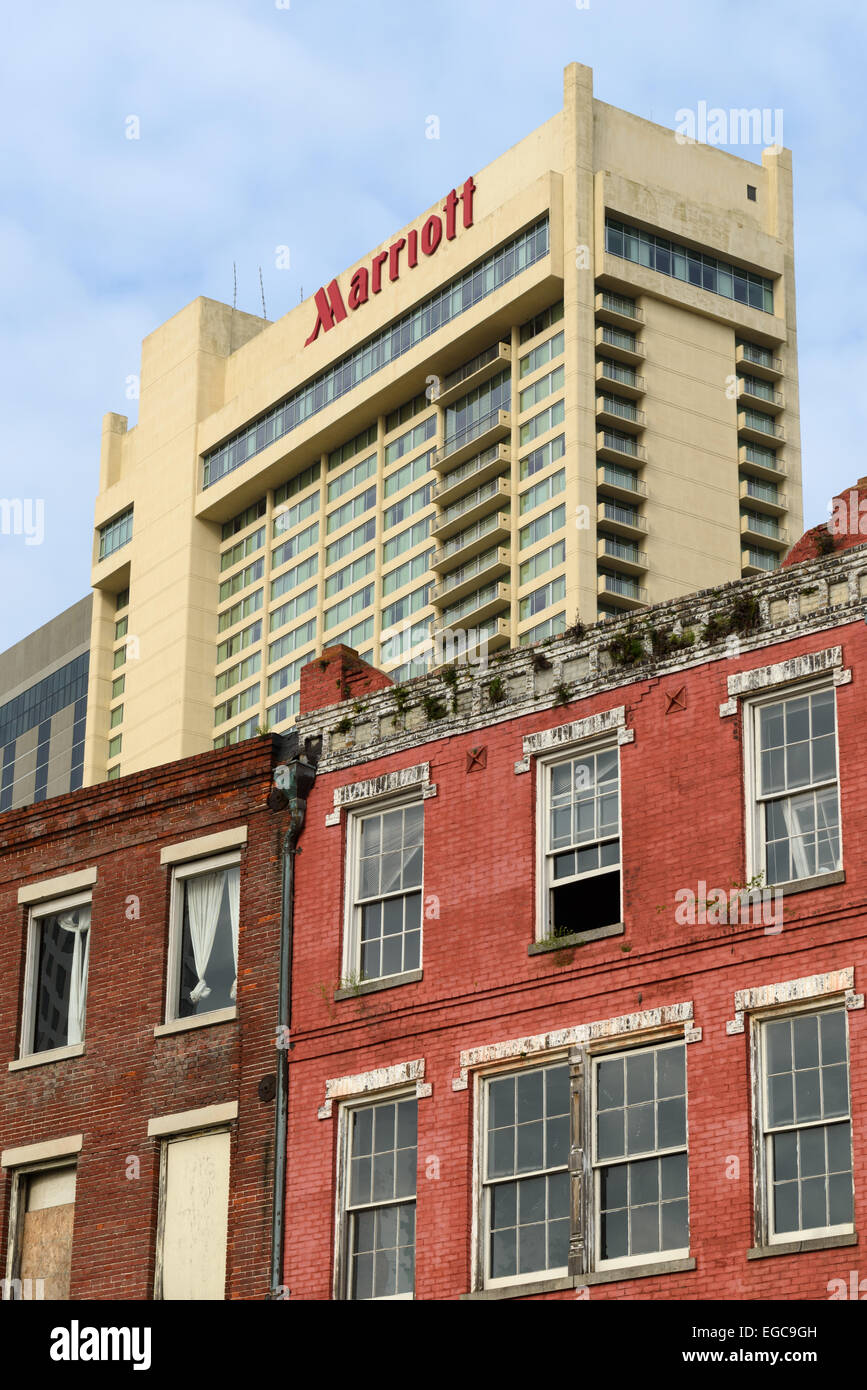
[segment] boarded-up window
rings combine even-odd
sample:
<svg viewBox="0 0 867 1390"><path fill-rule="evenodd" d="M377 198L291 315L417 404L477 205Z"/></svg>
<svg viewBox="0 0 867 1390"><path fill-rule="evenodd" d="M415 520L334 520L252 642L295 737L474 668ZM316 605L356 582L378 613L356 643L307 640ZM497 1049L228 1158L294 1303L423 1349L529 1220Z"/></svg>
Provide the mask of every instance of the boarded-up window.
<svg viewBox="0 0 867 1390"><path fill-rule="evenodd" d="M225 1296L226 1252L230 1158L230 1134L226 1131L174 1139L167 1142L164 1148L161 1237L161 1270L157 1296L174 1300L222 1300Z"/></svg>
<svg viewBox="0 0 867 1390"><path fill-rule="evenodd" d="M18 1277L21 1281L26 1299L37 1287L36 1281L43 1280L42 1295L46 1300L65 1300L69 1298L72 1243L75 1205L76 1169L71 1165L22 1175L22 1212L20 1234Z"/></svg>

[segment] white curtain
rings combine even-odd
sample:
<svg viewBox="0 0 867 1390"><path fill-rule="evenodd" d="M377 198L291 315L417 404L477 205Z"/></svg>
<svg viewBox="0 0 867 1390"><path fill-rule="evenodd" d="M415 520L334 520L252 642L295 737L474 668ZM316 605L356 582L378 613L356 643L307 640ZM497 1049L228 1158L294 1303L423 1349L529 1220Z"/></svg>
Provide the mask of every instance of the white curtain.
<svg viewBox="0 0 867 1390"><path fill-rule="evenodd" d="M89 948L90 907L83 907L57 915L58 926L63 930L74 933L74 938L68 1011L67 1044L82 1043L84 1036Z"/></svg>
<svg viewBox="0 0 867 1390"><path fill-rule="evenodd" d="M187 902L194 961L198 979L196 985L190 993L190 999L193 1004L210 995L211 991L205 980L205 972L212 950L220 914L225 880L225 870L219 870L195 876L186 879Z"/></svg>
<svg viewBox="0 0 867 1390"><path fill-rule="evenodd" d="M237 866L230 869L227 876L227 885L235 976L231 987L230 996L235 1001L237 988L238 950L239 916L240 912L240 870Z"/></svg>
<svg viewBox="0 0 867 1390"><path fill-rule="evenodd" d="M808 877L815 871L810 864L807 851L807 837L813 838L812 824L815 808L812 798L807 801L802 797L783 800L781 805L795 871L795 878L799 879Z"/></svg>

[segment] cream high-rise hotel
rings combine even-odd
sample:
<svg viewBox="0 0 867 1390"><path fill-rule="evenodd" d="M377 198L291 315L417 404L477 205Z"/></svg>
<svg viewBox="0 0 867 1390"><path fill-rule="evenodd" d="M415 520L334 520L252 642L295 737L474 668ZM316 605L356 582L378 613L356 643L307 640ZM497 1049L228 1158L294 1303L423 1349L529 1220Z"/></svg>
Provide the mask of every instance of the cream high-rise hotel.
<svg viewBox="0 0 867 1390"><path fill-rule="evenodd" d="M593 99L591 70L570 65L562 110L484 169L455 169L452 190L274 324L200 297L151 334L143 343L138 424L109 413L104 423L93 563L94 605L85 778L90 784L246 738L259 728L286 729L297 711L300 668L323 646L341 640L400 680L421 672L433 658L431 638L443 630L467 631L491 650L556 634L579 613L584 622L776 567L802 523L790 154L766 148L760 165L701 144L680 144L673 132Z"/></svg>

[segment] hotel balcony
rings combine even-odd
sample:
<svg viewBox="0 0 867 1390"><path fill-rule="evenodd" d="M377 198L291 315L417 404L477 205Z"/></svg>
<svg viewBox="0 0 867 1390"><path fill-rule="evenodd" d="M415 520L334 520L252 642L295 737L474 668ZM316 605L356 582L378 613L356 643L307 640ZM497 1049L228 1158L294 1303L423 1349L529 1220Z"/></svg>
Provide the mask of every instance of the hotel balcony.
<svg viewBox="0 0 867 1390"><path fill-rule="evenodd" d="M645 393L646 387L644 377L636 374L633 368L618 362L596 361L596 380L598 388L610 388L620 395L636 400Z"/></svg>
<svg viewBox="0 0 867 1390"><path fill-rule="evenodd" d="M754 518L742 513L741 518L741 536L742 542L780 551L785 551L789 549L790 543L788 531L780 527L776 520L770 517Z"/></svg>
<svg viewBox="0 0 867 1390"><path fill-rule="evenodd" d="M775 442L780 443L785 441L785 432L782 426L777 425L775 420L771 417L755 410L738 411L738 435L741 440L748 440L759 443Z"/></svg>
<svg viewBox="0 0 867 1390"><path fill-rule="evenodd" d="M614 605L626 609L640 608L647 605L647 590L633 579L619 574L599 572L597 582L597 595L606 599Z"/></svg>
<svg viewBox="0 0 867 1390"><path fill-rule="evenodd" d="M776 356L768 349L761 348L750 344L739 344L736 349L736 367L747 374L773 381L781 378L783 374L783 360Z"/></svg>
<svg viewBox="0 0 867 1390"><path fill-rule="evenodd" d="M463 624L449 628L441 627L435 631L442 644L444 664L454 658L449 653L449 632L458 634L466 632L466 654L469 659L480 649L482 642L486 643L487 652L491 653L509 646L511 641L511 630L510 619L503 617L494 617L479 625L478 632L473 624L467 630ZM455 644L454 657L464 654L464 641L459 639Z"/></svg>
<svg viewBox="0 0 867 1390"><path fill-rule="evenodd" d="M443 579L432 588L429 602L439 607L457 602L468 594L481 583L492 581L509 572L511 567L511 553L509 547L493 545L465 564L447 573Z"/></svg>
<svg viewBox="0 0 867 1390"><path fill-rule="evenodd" d="M475 627L500 614L511 606L511 587L509 583L496 581L471 591L453 606L449 605L434 622L434 634L450 628Z"/></svg>
<svg viewBox="0 0 867 1390"><path fill-rule="evenodd" d="M606 501L597 504L597 523L617 535L632 539L643 540L647 533L648 527L646 519L638 513L635 508L611 501Z"/></svg>
<svg viewBox="0 0 867 1390"><path fill-rule="evenodd" d="M742 576L752 576L775 572L780 566L781 555L776 552L770 552L754 548L742 550Z"/></svg>
<svg viewBox="0 0 867 1390"><path fill-rule="evenodd" d="M511 449L508 443L501 441L486 450L472 457L446 475L433 485L432 497L440 506L447 506L504 471L511 468Z"/></svg>
<svg viewBox="0 0 867 1390"><path fill-rule="evenodd" d="M647 486L633 470L609 464L602 464L597 467L597 489L602 496L609 496L631 504L647 497Z"/></svg>
<svg viewBox="0 0 867 1390"><path fill-rule="evenodd" d="M768 382L756 380L753 384L738 377L737 399L740 404L750 407L754 406L759 409L766 408L781 410L784 406L784 400L782 392L778 391Z"/></svg>
<svg viewBox="0 0 867 1390"><path fill-rule="evenodd" d="M609 325L598 325L596 329L596 348L604 355L629 364L639 364L644 361L646 353L643 343L631 334Z"/></svg>
<svg viewBox="0 0 867 1390"><path fill-rule="evenodd" d="M511 415L509 411L501 410L494 410L474 421L462 430L446 439L442 448L437 450L434 461L434 467L439 470L447 468L449 472L475 454L482 452L495 443L508 437L511 431Z"/></svg>
<svg viewBox="0 0 867 1390"><path fill-rule="evenodd" d="M778 491L773 485L761 482L751 477L740 479L740 498L756 511L764 513L770 516L780 516L788 510L788 502L787 495Z"/></svg>
<svg viewBox="0 0 867 1390"><path fill-rule="evenodd" d="M647 458L646 448L631 437L623 439L618 432L607 430L598 430L597 435L597 457L604 459L610 459L618 461L628 458L633 460L638 464L643 464Z"/></svg>
<svg viewBox="0 0 867 1390"><path fill-rule="evenodd" d="M469 525L447 541L441 548L434 552L430 567L437 572L452 571L489 548L509 541L511 537L511 518L509 512L495 512L473 525Z"/></svg>
<svg viewBox="0 0 867 1390"><path fill-rule="evenodd" d="M784 457L778 453L774 454L769 448L751 444L740 444L738 452L739 467L743 473L767 481L779 481L786 478L787 474Z"/></svg>
<svg viewBox="0 0 867 1390"><path fill-rule="evenodd" d="M644 311L628 298L606 290L596 292L595 305L596 319L604 323L629 330L642 327L644 323Z"/></svg>
<svg viewBox="0 0 867 1390"><path fill-rule="evenodd" d="M648 567L646 552L638 548L636 544L609 536L600 536L597 540L597 556L599 561L603 561L606 567L629 575L636 576L646 571Z"/></svg>
<svg viewBox="0 0 867 1390"><path fill-rule="evenodd" d="M489 514L497 511L511 499L511 484L508 478L497 477L478 487L448 507L433 520L431 533L440 540L446 539Z"/></svg>
<svg viewBox="0 0 867 1390"><path fill-rule="evenodd" d="M499 341L456 370L442 378L439 395L435 399L437 404L443 407L478 387L503 370L510 368L512 359L510 343Z"/></svg>
<svg viewBox="0 0 867 1390"><path fill-rule="evenodd" d="M596 415L597 423L612 426L616 429L636 433L645 427L646 417L644 412L636 407L632 401L620 400L618 398L604 395L596 395Z"/></svg>

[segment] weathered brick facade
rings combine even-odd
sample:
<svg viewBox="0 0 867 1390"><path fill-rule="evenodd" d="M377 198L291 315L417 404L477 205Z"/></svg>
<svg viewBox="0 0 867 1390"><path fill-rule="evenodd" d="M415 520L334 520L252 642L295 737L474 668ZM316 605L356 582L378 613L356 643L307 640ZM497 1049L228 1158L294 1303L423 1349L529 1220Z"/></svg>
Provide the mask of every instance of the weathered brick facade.
<svg viewBox="0 0 867 1390"><path fill-rule="evenodd" d="M221 752L207 754L9 813L0 819L0 920L3 928L0 979L0 1149L5 1151L80 1134L70 1293L72 1299L147 1299L153 1296L161 1139L147 1137L150 1119L237 1102L237 1119L232 1122L226 1297L260 1299L268 1293L274 1133L274 1093L261 1101L256 1090L262 1077L274 1074L280 911L280 852L286 816L267 807L274 753L271 739L255 739ZM237 1019L161 1036L153 1034L164 1019L171 868L161 862L160 848L246 826L248 839L241 848ZM18 1056L28 910L17 901L22 885L95 867L84 1054L12 1071L5 1065ZM0 1278L5 1272L11 1172L0 1174Z"/></svg>
<svg viewBox="0 0 867 1390"><path fill-rule="evenodd" d="M334 1273L340 1097L387 1096L397 1080L413 1084L419 1097L416 1298L452 1300L473 1292L475 1102L482 1072L506 1057L514 1065L559 1055L587 1037L655 1027L667 1009L687 1041L691 1260L654 1275L579 1273L549 1291L498 1290L500 1296L685 1299L827 1299L829 1282L857 1267L867 1171L867 1016L862 1007L867 974L862 847L867 837L863 684L867 670L867 548L859 547L655 608L635 621L611 622L493 662L490 670L459 668L456 683L436 672L403 688L301 716L300 733L324 735L324 752L310 800L297 870L285 1279L294 1298L330 1299L343 1288ZM781 1007L800 997L846 1006L850 1037L856 1233L790 1253L755 1248L750 1011L775 999ZM793 693L809 672L823 672L836 694L844 870L816 886L785 893L782 931L751 924L677 924L674 897L680 889L745 884L744 697L761 688ZM623 932L558 950L536 945L537 759L531 735L602 715L620 709L605 723L618 730L622 794ZM342 945L348 815L354 803L392 784L348 788L389 774L424 791L423 977L386 989L343 980ZM694 632L694 644L662 656L665 630ZM617 636L627 639L627 663L614 660L608 648ZM734 602L741 631L725 633ZM726 619L704 640L705 624L715 615ZM738 994L780 985L774 996Z"/></svg>

